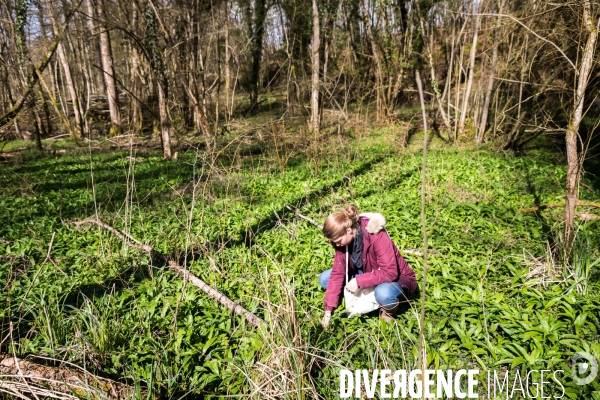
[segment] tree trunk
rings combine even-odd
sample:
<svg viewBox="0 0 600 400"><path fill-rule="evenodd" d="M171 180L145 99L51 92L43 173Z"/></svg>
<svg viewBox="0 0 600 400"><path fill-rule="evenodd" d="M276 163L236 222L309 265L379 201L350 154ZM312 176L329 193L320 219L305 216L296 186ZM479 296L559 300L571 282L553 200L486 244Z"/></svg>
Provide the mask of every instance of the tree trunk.
<svg viewBox="0 0 600 400"><path fill-rule="evenodd" d="M476 50L478 42L478 32L480 28L480 16L476 14L475 19L475 28L473 36L473 40L472 45L470 51L469 74L464 96L459 124L459 134L463 133L467 116L467 111L469 102L470 92L472 87L474 72L476 54Z"/></svg>
<svg viewBox="0 0 600 400"><path fill-rule="evenodd" d="M580 169L582 158L578 153L577 144L579 136L579 126L583 117L584 97L592 67L600 22L600 17L595 26L591 12L591 8L589 0L582 0L583 12L583 19L588 35L587 42L582 57L577 77L577 86L573 111L568 126L566 134L567 167L566 188L565 225L565 242L567 250L570 252L574 239L574 227L575 209L578 199L578 191L580 175Z"/></svg>
<svg viewBox="0 0 600 400"><path fill-rule="evenodd" d="M319 132L320 126L319 88L320 56L320 17L319 8L316 0L312 0L313 31L311 48L312 62L312 77L311 100L311 113L310 126L313 132Z"/></svg>
<svg viewBox="0 0 600 400"><path fill-rule="evenodd" d="M197 119L197 129L203 132L206 137L210 137L212 134L205 116L200 107L197 100L186 81L185 77L183 73L181 63L175 51L171 51L172 60L176 68L178 77L182 84L187 95L193 106ZM152 9L154 13L154 16L164 35L165 40L170 49L175 47L173 41L162 20L152 0L148 0L148 4Z"/></svg>
<svg viewBox="0 0 600 400"><path fill-rule="evenodd" d="M377 121L380 122L387 120L389 114L388 105L386 101L384 86L384 81L382 59L377 42L376 41L375 34L371 26L371 19L367 10L367 6L361 1L361 5L364 19L364 23L366 27L366 32L369 38L375 63L375 81L376 99Z"/></svg>
<svg viewBox="0 0 600 400"><path fill-rule="evenodd" d="M71 71L70 64L65 53L64 46L60 43L57 50L59 60L63 69L63 71L67 87L72 104L72 107L77 128L77 132L71 132L73 138L79 138L83 136L83 127L79 104L79 100L74 81L72 75Z"/></svg>
<svg viewBox="0 0 600 400"><path fill-rule="evenodd" d="M442 103L448 95L448 99L446 100L447 108L447 115L450 116L452 114L450 109L451 103L451 96L452 78L453 74L455 53L456 41L456 22L452 20L451 48L450 51L450 59L447 67L446 80L444 90L441 97ZM449 116L449 121L451 120ZM449 136L450 138L450 131Z"/></svg>
<svg viewBox="0 0 600 400"><path fill-rule="evenodd" d="M34 137L36 145L36 150L40 151L44 148L42 148L41 136L45 134L44 130L44 126L42 122L42 120L37 109L33 111L32 112L32 117L34 129Z"/></svg>
<svg viewBox="0 0 600 400"><path fill-rule="evenodd" d="M44 56L40 61L36 67L35 65L33 74L26 79L27 84L22 94L9 111L4 114L0 119L0 126L3 126L12 122L13 122L26 104L29 97L40 76L49 63L57 48L60 42L62 35L74 13L79 6L80 2L79 1L71 11L66 14L64 27L59 30L49 48Z"/></svg>
<svg viewBox="0 0 600 400"><path fill-rule="evenodd" d="M224 27L225 29L225 86L226 98L226 107L227 121L229 121L231 117L230 99L231 79L231 71L230 64L231 60L229 38L229 13L230 11L228 2L225 2L225 12L226 10L225 19L226 19Z"/></svg>
<svg viewBox="0 0 600 400"><path fill-rule="evenodd" d="M481 118L479 129L476 138L476 143L483 143L487 124L487 121L494 83L495 73L498 57L498 49L499 35L501 23L501 17L497 16L494 32L492 58L489 70L489 76ZM498 0L498 13L502 15L503 1L505 0Z"/></svg>
<svg viewBox="0 0 600 400"><path fill-rule="evenodd" d="M168 117L167 106L167 95L166 78L164 75L159 78L157 83L158 95L159 112L160 120L160 130L163 149L163 155L165 159L171 159L172 157L170 137L170 125Z"/></svg>
<svg viewBox="0 0 600 400"><path fill-rule="evenodd" d="M441 95L437 81L434 64L431 46L427 36L422 16L418 18L421 26L422 38L426 45L428 59L430 70L431 80L435 94L436 100L438 104L438 109L442 117L443 122L447 129L448 133L452 130L451 129L449 118L447 116L441 100ZM431 29L430 35L433 35L433 29Z"/></svg>
<svg viewBox="0 0 600 400"><path fill-rule="evenodd" d="M93 0L87 0L87 7L89 18L87 18L88 27L91 35L94 36L98 34L95 23L95 14L94 9ZM100 71L92 71L92 76L94 76L95 85L96 93L105 93L106 88L105 88L103 75ZM91 45L93 50L93 63L97 65L101 64L101 59L98 58L101 53L99 41L93 39ZM136 13L137 11L137 7L133 6L133 12ZM131 26L135 26L135 22L133 22Z"/></svg>
<svg viewBox="0 0 600 400"><path fill-rule="evenodd" d="M8 69L4 69L5 74L3 76L3 80L4 86L7 92L8 101L8 105L11 110L14 106L14 102L11 91L10 85L8 79ZM17 138L21 138L23 137L18 120L19 119L15 118L13 124L15 128L15 133Z"/></svg>
<svg viewBox="0 0 600 400"><path fill-rule="evenodd" d="M116 86L115 71L113 65L112 51L111 46L109 32L105 24L104 9L103 0L97 0L96 7L97 17L101 23L100 32L100 48L103 71L111 122L111 126L109 132L109 136L114 136L121 133L121 117L118 96Z"/></svg>
<svg viewBox="0 0 600 400"><path fill-rule="evenodd" d="M73 114L76 124L76 130L71 130L71 125L67 126L73 139L77 139L82 137L84 132L82 115L78 93L77 92L70 65L63 43L59 43L56 50L58 57L58 59L62 67L65 81L69 95L72 104ZM58 22L53 14L54 14L50 8L50 17L55 35L58 35ZM48 6L52 7L50 2L47 1Z"/></svg>
<svg viewBox="0 0 600 400"><path fill-rule="evenodd" d="M43 12L42 5L40 0L36 0L37 14L39 23L40 31L44 40L47 40L48 36L44 22ZM53 130L51 122L49 110L47 105L45 99L43 92L40 87L39 97L46 115L46 127L48 135L52 135ZM54 91L56 87L54 76L53 68L50 62L47 67L48 71L48 75L50 80L50 90Z"/></svg>
<svg viewBox="0 0 600 400"><path fill-rule="evenodd" d="M140 64L140 56L136 45L132 43L128 43L131 50L131 59L130 80L133 87L132 89L133 95L131 107L131 115L130 119L132 127L135 132L141 132L143 125L143 119L141 99L142 95L142 91L140 87L140 78L142 75ZM132 13L132 25L136 27L138 19L138 11L137 7L134 7Z"/></svg>
<svg viewBox="0 0 600 400"><path fill-rule="evenodd" d="M264 27L267 11L267 5L265 0L254 0L253 8L250 1L247 2L246 16L249 29L249 34L251 38L251 60L249 82L250 80L250 96L251 104L250 108L253 109L257 106L260 75L260 64L263 46Z"/></svg>

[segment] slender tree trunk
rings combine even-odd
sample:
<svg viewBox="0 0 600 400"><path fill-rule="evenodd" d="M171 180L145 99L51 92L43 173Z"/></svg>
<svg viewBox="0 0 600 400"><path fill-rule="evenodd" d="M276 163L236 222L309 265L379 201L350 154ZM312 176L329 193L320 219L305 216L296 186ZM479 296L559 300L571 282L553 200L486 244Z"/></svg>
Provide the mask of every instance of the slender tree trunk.
<svg viewBox="0 0 600 400"><path fill-rule="evenodd" d="M386 102L384 86L384 81L382 59L371 24L369 14L367 10L367 6L361 1L361 5L364 19L364 23L366 27L366 32L369 38L375 63L375 81L377 117L378 122L386 121L389 114L388 106Z"/></svg>
<svg viewBox="0 0 600 400"><path fill-rule="evenodd" d="M453 19L452 24L451 44L450 55L450 59L447 67L446 80L444 88L444 92L442 94L441 99L442 103L448 95L448 100L446 100L447 106L447 115L451 116L450 112L452 79L453 74L455 53L456 35L456 23Z"/></svg>
<svg viewBox="0 0 600 400"><path fill-rule="evenodd" d="M177 71L178 76L193 106L197 119L197 129L203 132L206 137L211 137L211 132L204 113L201 110L196 97L191 90L188 85L183 74L181 62L174 51L170 51L172 59ZM154 12L155 17L164 35L165 41L170 48L174 47L173 41L162 20L152 0L148 0L148 4Z"/></svg>
<svg viewBox="0 0 600 400"><path fill-rule="evenodd" d="M159 80L157 87L158 91L158 101L159 107L160 125L160 129L161 137L163 148L163 155L165 159L172 159L170 136L170 125L168 116L167 105L167 98L166 77L162 76Z"/></svg>
<svg viewBox="0 0 600 400"><path fill-rule="evenodd" d="M52 127L49 108L44 94L40 84L38 84L38 96L40 100L41 106L42 104L42 109L44 113L46 126L46 135L52 135Z"/></svg>
<svg viewBox="0 0 600 400"><path fill-rule="evenodd" d="M428 237L426 215L426 208L427 156L428 134L426 113L422 85L420 75L418 70L416 70L416 80L419 92L423 121L424 132L422 156L421 185L421 220L423 240L423 261L422 280L421 295L419 344L418 353L418 360L417 365L424 371L427 367L427 361L425 341L425 314L428 264ZM423 388L425 388L425 380L422 381Z"/></svg>
<svg viewBox="0 0 600 400"><path fill-rule="evenodd" d="M46 53L37 65L33 67L34 71L33 74L26 79L27 84L24 89L24 91L11 108L10 110L0 117L0 127L13 122L26 104L29 97L34 87L37 83L39 78L49 63L57 48L64 32L75 11L76 11L80 3L79 1L72 10L65 15L65 23L62 29L59 30Z"/></svg>
<svg viewBox="0 0 600 400"><path fill-rule="evenodd" d="M250 51L251 55L249 76L250 90L250 100L251 102L250 109L253 109L257 106L260 75L260 64L263 46L264 27L267 11L267 5L265 0L255 0L253 1L247 1L245 11L248 29L248 33L251 39L251 47Z"/></svg>
<svg viewBox="0 0 600 400"><path fill-rule="evenodd" d="M406 70L407 60L411 57L413 48L413 37L415 30L414 18L410 18L410 25L407 27L407 13L405 2L400 5L403 34L402 43L403 41L402 50L399 54L400 62L399 70L394 87L393 95L394 97L394 104L396 103L401 91ZM393 109L393 105L389 108Z"/></svg>
<svg viewBox="0 0 600 400"><path fill-rule="evenodd" d="M519 86L518 109L517 114L517 118L520 118L521 114L521 110L523 101L523 93L525 77L528 67L528 48L529 36L526 32L525 39L522 50L521 55L521 67L519 81L520 79Z"/></svg>
<svg viewBox="0 0 600 400"><path fill-rule="evenodd" d="M450 122L443 105L441 99L441 95L437 81L434 64L431 46L428 39L429 34L427 36L422 16L419 19L421 28L422 36L423 41L426 43L426 47L428 59L430 70L431 79L437 103L438 103L438 109L442 117L443 122L446 127L448 132L452 131L451 130ZM433 35L432 31L429 35Z"/></svg>
<svg viewBox="0 0 600 400"><path fill-rule="evenodd" d="M229 2L225 2L225 26L224 24L225 32L225 86L226 102L226 106L227 122L231 117L230 99L231 79L231 71L230 64L231 60L229 38Z"/></svg>
<svg viewBox="0 0 600 400"><path fill-rule="evenodd" d="M8 69L3 67L3 85L7 93L9 110L14 107L15 102L13 98L8 77ZM21 133L20 125L17 118L14 118L13 124L15 128L15 133L17 138L23 138L22 131Z"/></svg>
<svg viewBox="0 0 600 400"><path fill-rule="evenodd" d="M460 117L459 112L461 96L462 82L462 77L464 54L464 46L460 46L460 37L459 35L458 44L458 50L460 54L459 61L457 65L456 72L455 102L454 113L454 139L455 143L458 139L459 131L459 124L458 122Z"/></svg>
<svg viewBox="0 0 600 400"><path fill-rule="evenodd" d="M139 83L140 81L139 77L142 75L140 65L140 56L138 53L137 46L132 43L128 43L131 51L131 60L130 79L133 86L132 90L133 94L131 116L130 121L135 132L141 132L143 125L142 105L140 100L142 96ZM132 13L132 26L136 27L138 19L138 12L137 7L134 7Z"/></svg>
<svg viewBox="0 0 600 400"><path fill-rule="evenodd" d="M76 90L75 85L71 71L70 64L67 58L63 45L59 44L57 51L59 60L62 66L63 71L66 85L71 99L74 116L77 128L77 132L71 132L73 138L78 138L83 136L83 127L79 104L79 98Z"/></svg>
<svg viewBox="0 0 600 400"><path fill-rule="evenodd" d="M36 73L40 83L46 90L56 113L62 121L65 126L69 132L73 132L75 130L71 126L71 124L67 117L63 111L65 107L60 108L51 88L49 88L41 72L36 71ZM53 92L60 95L60 91L57 90Z"/></svg>
<svg viewBox="0 0 600 400"><path fill-rule="evenodd" d="M59 42L56 51L58 56L58 60L62 67L64 78L72 105L73 114L76 124L76 130L72 130L70 123L67 127L70 131L71 136L74 140L82 137L84 132L82 115L79 98L73 77L70 64L65 50L64 43ZM55 35L58 35L58 22L51 7L50 2L46 0L46 4L50 7L50 17Z"/></svg>
<svg viewBox="0 0 600 400"><path fill-rule="evenodd" d="M476 143L482 143L484 140L490 104L493 90L496 66L497 66L498 54L499 35L501 23L501 17L497 16L496 22L494 30L493 47L492 58L489 70L489 76L487 88L486 90L484 103L482 111L480 124L476 139ZM498 13L502 15L503 4L503 0L498 0Z"/></svg>
<svg viewBox="0 0 600 400"><path fill-rule="evenodd" d="M111 121L111 126L109 132L109 136L114 136L120 134L121 130L121 116L116 85L115 72L113 65L113 59L109 31L105 24L104 9L103 0L96 0L96 14L101 24L99 36L100 36L100 48L103 72Z"/></svg>
<svg viewBox="0 0 600 400"><path fill-rule="evenodd" d="M583 12L583 19L588 35L587 42L584 49L577 77L577 85L573 110L568 126L566 134L567 166L566 191L565 222L565 242L568 252L572 247L574 239L574 226L575 210L578 200L578 191L580 175L581 158L578 153L577 144L579 136L579 128L583 115L584 98L593 64L594 55L600 24L600 17L595 26L591 11L591 6L589 0L582 0Z"/></svg>
<svg viewBox="0 0 600 400"><path fill-rule="evenodd" d="M86 0L89 18L87 19L88 27L92 36L98 34L94 18L96 14L94 10L93 0ZM92 72L92 76L94 76L95 86L96 93L105 93L106 87L105 89L103 74L102 72L97 70ZM99 42L98 40L92 40L91 45L93 49L93 62L97 65L101 64L101 59L98 57L101 53ZM137 13L137 7L133 6L133 13ZM135 27L135 22L133 22L131 26Z"/></svg>
<svg viewBox="0 0 600 400"><path fill-rule="evenodd" d="M44 22L44 17L42 5L40 0L36 0L37 13L41 35L44 40L48 40L48 36L45 23ZM54 72L53 68L52 63L49 63L47 67L48 71L48 75L50 80L50 90L54 91L57 90L57 86L55 82ZM49 113L47 113L47 122L46 122L48 134L52 135L52 128ZM46 111L48 108L44 100L43 103Z"/></svg>
<svg viewBox="0 0 600 400"><path fill-rule="evenodd" d="M469 102L470 94L473 82L474 70L475 64L476 52L478 41L478 32L480 28L480 23L481 19L479 15L475 15L475 28L473 36L473 40L472 45L470 51L469 74L466 87L465 92L463 99L462 109L459 124L459 133L463 133L467 116L467 111Z"/></svg>
<svg viewBox="0 0 600 400"><path fill-rule="evenodd" d="M320 17L319 8L316 0L312 0L313 31L311 48L312 58L312 79L311 102L311 119L310 124L311 128L314 132L318 132L320 128L319 92L320 53Z"/></svg>
<svg viewBox="0 0 600 400"><path fill-rule="evenodd" d="M147 48L150 53L150 64L153 71L154 85L158 99L159 117L160 129L156 128L156 120L154 120L155 130L160 130L160 136L163 148L163 155L165 159L171 159L172 155L171 153L170 130L169 115L167 107L168 83L163 60L163 53L158 43L158 38L156 32L157 24L159 21L156 10L150 1L146 8L144 15L147 27L145 40Z"/></svg>

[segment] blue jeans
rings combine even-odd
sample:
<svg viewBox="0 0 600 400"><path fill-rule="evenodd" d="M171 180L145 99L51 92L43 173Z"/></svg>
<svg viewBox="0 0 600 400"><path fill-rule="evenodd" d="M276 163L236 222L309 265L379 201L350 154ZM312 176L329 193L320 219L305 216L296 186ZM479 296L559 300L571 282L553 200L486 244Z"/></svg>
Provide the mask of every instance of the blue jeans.
<svg viewBox="0 0 600 400"><path fill-rule="evenodd" d="M374 292L376 301L383 307L388 309L394 307L399 303L399 299L403 299L404 297L402 288L398 282L385 282L376 286ZM332 269L328 269L320 274L318 279L319 283L323 289L326 289ZM357 275L364 273L360 269ZM352 279L354 275L349 278Z"/></svg>

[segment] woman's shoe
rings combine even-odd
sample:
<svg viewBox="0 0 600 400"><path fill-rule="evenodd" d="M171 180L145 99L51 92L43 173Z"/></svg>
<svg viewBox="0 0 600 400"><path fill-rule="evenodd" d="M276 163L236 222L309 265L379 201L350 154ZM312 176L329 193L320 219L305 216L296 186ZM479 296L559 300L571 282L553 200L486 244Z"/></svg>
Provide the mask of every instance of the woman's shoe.
<svg viewBox="0 0 600 400"><path fill-rule="evenodd" d="M380 308L380 318L386 321L387 322L392 322L397 314L399 310L399 305L397 305L392 308L387 309L383 307Z"/></svg>

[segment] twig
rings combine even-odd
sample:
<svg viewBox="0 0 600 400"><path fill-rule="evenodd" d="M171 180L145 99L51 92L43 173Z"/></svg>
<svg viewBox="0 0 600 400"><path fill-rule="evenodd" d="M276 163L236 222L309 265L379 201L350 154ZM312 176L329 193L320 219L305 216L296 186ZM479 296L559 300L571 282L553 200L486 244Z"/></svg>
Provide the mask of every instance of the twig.
<svg viewBox="0 0 600 400"><path fill-rule="evenodd" d="M34 276L26 292L23 297L19 306L18 311L21 311L25 301L37 278L41 272L44 266L49 259L54 240L56 232L54 231L51 238L46 257Z"/></svg>
<svg viewBox="0 0 600 400"><path fill-rule="evenodd" d="M313 220L299 213L300 212L296 209L291 208L293 207L287 206L286 207L286 208L295 213L296 216L306 221L319 228L320 229L321 229L324 227L320 224L319 224Z"/></svg>
<svg viewBox="0 0 600 400"><path fill-rule="evenodd" d="M151 246L143 244L140 241L129 235L121 232L97 219L90 218L82 221L73 222L73 225L78 226L85 224L94 224L109 231L122 240L129 246L148 253L154 258L166 263L170 269L180 275L190 283L199 288L207 294L213 299L225 306L232 311L237 314L244 317L251 324L258 327L264 325L264 321L237 303L228 298L225 294L207 284L203 281L192 274L188 270L183 267L178 265L175 261L171 260L165 255L153 249Z"/></svg>
<svg viewBox="0 0 600 400"><path fill-rule="evenodd" d="M534 36L556 48L560 53L573 68L577 76L578 71L574 64L571 60L562 50L557 44L543 37L536 32L525 24L515 17L511 15L502 14L496 13L492 14L486 13L473 13L472 15L486 16L499 17L503 17L511 19L534 35Z"/></svg>
<svg viewBox="0 0 600 400"><path fill-rule="evenodd" d="M62 134L48 138L44 139L47 141L56 140L62 137L65 137L70 136L70 133L66 133L68 134Z"/></svg>
<svg viewBox="0 0 600 400"><path fill-rule="evenodd" d="M424 130L422 156L421 187L421 216L423 240L423 262L422 285L421 300L420 321L419 344L418 352L419 356L418 363L423 371L427 368L425 342L425 329L424 325L425 315L426 289L428 264L427 255L428 246L427 237L427 230L425 206L426 206L425 197L426 173L427 166L426 161L428 140L427 129L427 123L426 112L423 93L422 84L419 71L416 69L416 80L419 92L423 121ZM425 386L423 379L423 390Z"/></svg>
<svg viewBox="0 0 600 400"><path fill-rule="evenodd" d="M208 259L210 264L222 278L225 278L224 274L222 272L218 267L215 262L214 258L209 255L205 255Z"/></svg>
<svg viewBox="0 0 600 400"><path fill-rule="evenodd" d="M275 210L274 212L278 220L277 222L277 226L280 226L287 231L287 233L291 236L289 237L294 237L294 235L285 225L282 221L280 216L279 215Z"/></svg>

